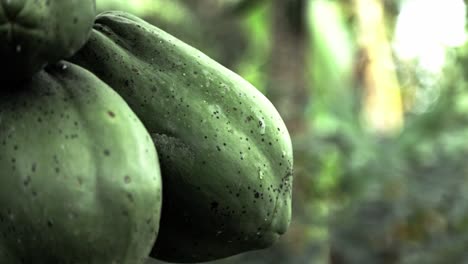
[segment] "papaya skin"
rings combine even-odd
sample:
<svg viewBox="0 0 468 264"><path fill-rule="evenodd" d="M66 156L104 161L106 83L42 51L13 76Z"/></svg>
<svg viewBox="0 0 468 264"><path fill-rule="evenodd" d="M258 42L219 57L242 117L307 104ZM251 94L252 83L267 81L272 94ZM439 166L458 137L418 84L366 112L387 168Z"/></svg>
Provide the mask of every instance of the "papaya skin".
<svg viewBox="0 0 468 264"><path fill-rule="evenodd" d="M160 172L155 148L146 129L124 101L111 88L81 67L68 63L61 63L57 66L49 66L20 87L15 86L0 93L0 173L0 263L17 264L31 263L40 264L60 263L65 264L126 264L145 263L156 238L159 225L162 193Z"/></svg>
<svg viewBox="0 0 468 264"><path fill-rule="evenodd" d="M93 24L96 13L95 0L0 0L0 59L0 80L20 80L27 79L47 65L72 56L76 51L84 45L88 38Z"/></svg>
<svg viewBox="0 0 468 264"><path fill-rule="evenodd" d="M291 193L293 162L291 142L287 129L276 109L257 89L240 77L200 52L172 36L136 17L122 12L106 12L97 17L90 40L71 60L94 73L122 96L142 121L152 136L158 150L164 184L162 217L160 232L151 256L170 262L197 262L213 260L252 250L270 247L286 230L291 220Z"/></svg>

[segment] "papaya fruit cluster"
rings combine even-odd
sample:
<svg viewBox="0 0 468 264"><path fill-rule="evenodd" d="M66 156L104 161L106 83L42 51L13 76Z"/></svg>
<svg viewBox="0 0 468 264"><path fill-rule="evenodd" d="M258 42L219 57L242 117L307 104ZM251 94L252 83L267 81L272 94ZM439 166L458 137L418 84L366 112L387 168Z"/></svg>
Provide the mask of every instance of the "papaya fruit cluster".
<svg viewBox="0 0 468 264"><path fill-rule="evenodd" d="M273 105L251 84L197 50L145 21L124 12L106 12L95 17L95 1L71 0L10 0L0 8L0 54L6 59L1 62L0 79L3 83L0 93L0 263L113 263L126 264L143 263L148 256L171 262L199 262L213 260L252 250L269 247L287 230L291 217L291 195L293 167L291 141L286 127ZM65 17L56 11L68 7L76 17Z"/></svg>

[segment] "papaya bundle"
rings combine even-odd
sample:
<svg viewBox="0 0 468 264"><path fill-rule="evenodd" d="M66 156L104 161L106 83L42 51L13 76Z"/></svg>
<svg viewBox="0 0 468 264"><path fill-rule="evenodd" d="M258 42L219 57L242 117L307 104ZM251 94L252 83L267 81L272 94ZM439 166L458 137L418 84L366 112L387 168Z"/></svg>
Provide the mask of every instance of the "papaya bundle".
<svg viewBox="0 0 468 264"><path fill-rule="evenodd" d="M198 262L212 260L270 246L286 231L291 218L292 152L290 137L282 119L270 102L249 83L200 52L143 20L123 12L106 12L96 17L93 28L87 35L87 42L66 62L49 66L32 75L27 70L18 75L23 81L5 89L0 107L0 138L10 143L0 148L0 167L10 170L0 170L0 186L18 186L10 191L0 194L0 208L10 208L5 212L0 211L0 231L12 229L16 221L2 221L4 215L21 215L21 225L43 239L36 243L24 238L29 247L20 247L14 241L19 234L4 231L6 239L3 243L0 236L0 262L19 263L24 260L35 259L37 263L139 263L149 255L159 259L175 262ZM24 186L24 181L34 185L35 193L49 194L38 203L34 195L21 195L17 202L8 201L14 191L33 192ZM80 213L81 225L73 229L68 207ZM40 163L42 170L37 184L29 168ZM51 218L52 228L39 229Z"/></svg>

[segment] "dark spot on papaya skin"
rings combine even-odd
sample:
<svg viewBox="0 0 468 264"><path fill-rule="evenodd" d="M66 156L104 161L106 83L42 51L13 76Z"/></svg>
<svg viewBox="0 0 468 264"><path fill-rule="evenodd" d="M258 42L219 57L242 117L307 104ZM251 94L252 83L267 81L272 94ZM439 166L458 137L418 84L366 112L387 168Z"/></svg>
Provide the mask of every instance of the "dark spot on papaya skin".
<svg viewBox="0 0 468 264"><path fill-rule="evenodd" d="M23 186L28 186L31 180L30 176L27 176L23 183L25 185Z"/></svg>
<svg viewBox="0 0 468 264"><path fill-rule="evenodd" d="M104 153L105 156L110 156L110 151L107 149L105 149L103 153Z"/></svg>
<svg viewBox="0 0 468 264"><path fill-rule="evenodd" d="M107 112L110 117L113 118L115 117L115 113L109 110L108 112Z"/></svg>
<svg viewBox="0 0 468 264"><path fill-rule="evenodd" d="M126 175L124 178L124 182L127 184L128 184L132 181L131 180L130 176Z"/></svg>
<svg viewBox="0 0 468 264"><path fill-rule="evenodd" d="M133 203L134 202L134 198L133 198L132 194L128 193L127 196L128 200Z"/></svg>

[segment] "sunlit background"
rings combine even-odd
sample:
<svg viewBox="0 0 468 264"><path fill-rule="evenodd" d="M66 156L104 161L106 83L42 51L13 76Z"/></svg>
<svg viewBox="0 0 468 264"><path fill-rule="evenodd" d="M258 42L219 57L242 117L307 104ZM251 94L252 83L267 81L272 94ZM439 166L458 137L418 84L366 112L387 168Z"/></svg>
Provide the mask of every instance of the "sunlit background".
<svg viewBox="0 0 468 264"><path fill-rule="evenodd" d="M99 10L121 9L136 14L199 49L250 81L272 101L284 118L293 138L295 150L295 180L293 218L289 232L271 249L243 254L216 263L293 263L368 264L390 263L427 264L436 263L459 264L468 263L468 133L468 53L466 23L466 3L460 0L169 0L97 0Z"/></svg>

